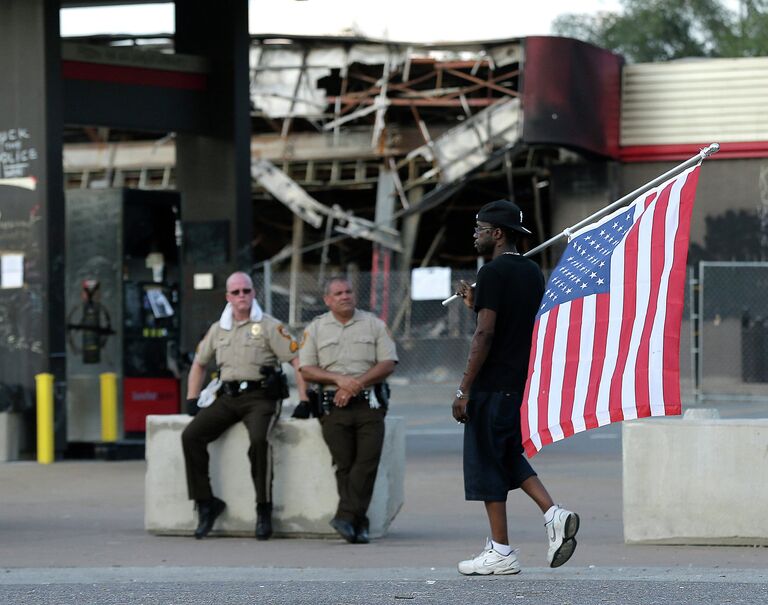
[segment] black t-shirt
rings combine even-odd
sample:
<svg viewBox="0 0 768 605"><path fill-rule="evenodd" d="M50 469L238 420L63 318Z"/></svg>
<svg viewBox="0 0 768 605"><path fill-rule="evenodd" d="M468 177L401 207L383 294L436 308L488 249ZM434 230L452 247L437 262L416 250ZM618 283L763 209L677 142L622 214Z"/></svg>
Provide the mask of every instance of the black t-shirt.
<svg viewBox="0 0 768 605"><path fill-rule="evenodd" d="M478 392L513 391L522 395L526 382L532 335L535 318L544 293L544 277L538 265L529 259L519 255L502 254L483 266L478 273L473 310L489 309L496 312L495 330L490 351L471 389Z"/></svg>

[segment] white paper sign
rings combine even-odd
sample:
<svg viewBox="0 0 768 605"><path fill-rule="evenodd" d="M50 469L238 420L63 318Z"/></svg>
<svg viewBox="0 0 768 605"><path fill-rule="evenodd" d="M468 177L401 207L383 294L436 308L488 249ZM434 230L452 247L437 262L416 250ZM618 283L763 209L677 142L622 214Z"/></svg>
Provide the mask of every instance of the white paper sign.
<svg viewBox="0 0 768 605"><path fill-rule="evenodd" d="M165 318L173 316L174 312L173 308L165 296L162 290L158 288L150 288L146 290L146 295L150 304L151 309L155 318Z"/></svg>
<svg viewBox="0 0 768 605"><path fill-rule="evenodd" d="M411 297L413 301L426 300L443 300L452 295L451 286L451 269L448 267L428 267L412 269L411 277Z"/></svg>
<svg viewBox="0 0 768 605"><path fill-rule="evenodd" d="M212 273L195 273L193 276L193 290L212 290L214 286L214 278Z"/></svg>
<svg viewBox="0 0 768 605"><path fill-rule="evenodd" d="M21 254L3 254L0 258L0 284L3 289L14 288L19 288L23 286L23 266L24 256Z"/></svg>

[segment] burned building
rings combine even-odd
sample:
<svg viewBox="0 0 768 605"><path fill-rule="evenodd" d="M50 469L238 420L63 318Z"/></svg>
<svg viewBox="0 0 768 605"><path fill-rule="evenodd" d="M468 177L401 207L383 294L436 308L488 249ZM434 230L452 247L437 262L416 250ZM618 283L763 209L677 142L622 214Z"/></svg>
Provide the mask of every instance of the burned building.
<svg viewBox="0 0 768 605"><path fill-rule="evenodd" d="M391 256L391 267L438 264L469 268L476 264L468 228L475 210L485 201L514 195L539 241L552 232L552 167L597 162L594 170L604 174L605 163L618 157L620 57L576 40L546 37L444 44L414 44L351 38L335 38L255 36L250 51L251 147L254 209L252 254L255 262L285 260L299 248L303 267L342 268L352 264L366 271ZM151 141L122 141L118 130L91 142L71 142L64 153L68 187L91 187L93 183L150 188L174 188L174 138ZM153 44L140 46L146 56L162 51Z"/></svg>

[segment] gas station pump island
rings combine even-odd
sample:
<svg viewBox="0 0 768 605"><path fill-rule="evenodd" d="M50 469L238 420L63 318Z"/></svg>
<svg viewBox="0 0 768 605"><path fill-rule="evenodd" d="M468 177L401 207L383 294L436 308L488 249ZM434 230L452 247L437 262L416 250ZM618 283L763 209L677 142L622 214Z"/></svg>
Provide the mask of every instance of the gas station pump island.
<svg viewBox="0 0 768 605"><path fill-rule="evenodd" d="M146 414L178 412L181 408L180 385L184 370L180 353L193 351L206 326L220 313L221 295L215 290L233 270L252 266L253 212L251 195L248 1L231 2L210 12L208 2L176 2L172 53L61 40L60 10L72 4L66 0L4 0L0 5L0 261L0 414L12 415L21 458L34 454L36 438L36 381L45 376L53 426L56 458L85 451L79 444L101 442L100 375L116 375L117 438L142 442ZM175 190L127 189L108 174L99 186L65 190L63 144L67 128L147 133L158 138L174 136ZM194 289L196 273L212 276L206 290ZM210 233L213 224L221 237L199 238L193 234ZM194 254L214 246L217 255Z"/></svg>
<svg viewBox="0 0 768 605"><path fill-rule="evenodd" d="M179 330L180 326L179 265L181 234L178 194L125 189L109 190L71 190L66 197L66 231L73 236L67 238L66 270L67 330L67 437L69 442L91 442L100 440L100 374L112 372L121 386L122 414L118 434L124 437L142 437L146 414L178 413L179 409Z"/></svg>

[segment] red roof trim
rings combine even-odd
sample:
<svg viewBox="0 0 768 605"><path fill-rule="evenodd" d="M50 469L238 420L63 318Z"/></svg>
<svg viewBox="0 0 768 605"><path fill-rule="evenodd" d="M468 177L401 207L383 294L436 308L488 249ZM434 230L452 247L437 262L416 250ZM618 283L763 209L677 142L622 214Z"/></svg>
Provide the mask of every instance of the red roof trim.
<svg viewBox="0 0 768 605"><path fill-rule="evenodd" d="M709 145L711 141L698 144L653 145L631 146L620 147L620 160L627 163L638 162L685 160ZM710 159L762 158L768 156L768 141L752 141L746 142L721 143L719 152L711 156Z"/></svg>
<svg viewBox="0 0 768 605"><path fill-rule="evenodd" d="M62 78L73 80L85 80L121 84L150 86L201 91L207 89L207 76L203 74L146 68L92 63L77 61L63 60L62 65Z"/></svg>

